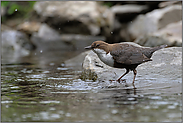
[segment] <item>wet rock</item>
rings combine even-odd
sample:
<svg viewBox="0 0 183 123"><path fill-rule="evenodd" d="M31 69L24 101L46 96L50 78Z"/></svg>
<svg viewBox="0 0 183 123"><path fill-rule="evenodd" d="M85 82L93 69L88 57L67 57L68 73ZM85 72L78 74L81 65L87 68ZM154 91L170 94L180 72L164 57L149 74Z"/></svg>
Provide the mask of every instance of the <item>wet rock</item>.
<svg viewBox="0 0 183 123"><path fill-rule="evenodd" d="M182 12L182 6L180 5L171 5L173 6L169 6L162 9L157 9L144 15L139 15L130 25L129 23L128 32L130 33L131 37L132 40L136 39L139 35L143 35L155 32L156 31L163 28L167 25L171 23L173 23L181 20L182 18L181 14Z"/></svg>
<svg viewBox="0 0 183 123"><path fill-rule="evenodd" d="M84 48L83 47L87 46L85 45L89 45L95 40L104 40L106 39L102 36L94 36L88 35L70 34L61 34L57 31L48 25L44 23L45 24L41 24L41 25L38 32L33 34L31 38L32 42L37 46L37 50L39 51L42 50L46 51L45 50L49 51L52 50L64 50L68 51L79 50L84 50Z"/></svg>
<svg viewBox="0 0 183 123"><path fill-rule="evenodd" d="M49 2L38 2L34 5L34 9L41 17L42 21L43 21L61 33L65 33L82 34L86 34L97 35L101 33L101 28L110 28L112 24L112 17L111 19L112 14L107 7L102 6L97 3L98 2L92 1L64 1L60 2L56 1L51 1Z"/></svg>
<svg viewBox="0 0 183 123"><path fill-rule="evenodd" d="M82 53L75 57L65 61L65 66L68 66L66 67L71 66L81 67L85 58L85 56L91 51L86 51Z"/></svg>
<svg viewBox="0 0 183 123"><path fill-rule="evenodd" d="M106 39L102 36L92 36L88 35L70 34L61 34L57 31L45 23L42 23L37 33L33 33L31 39L33 42L37 47L37 51L44 51L61 50L67 51L80 50L84 50L84 48L83 47L87 46L85 45L89 45L95 40L104 40Z"/></svg>
<svg viewBox="0 0 183 123"><path fill-rule="evenodd" d="M63 41L67 44L73 45L72 46L74 50L78 50L82 51L85 50L84 47L90 45L92 43L94 42L92 41L101 40L105 40L105 37L103 36L96 36L86 35L70 34L65 34L61 35L61 40Z"/></svg>
<svg viewBox="0 0 183 123"><path fill-rule="evenodd" d="M35 31L31 37L31 39L33 42L37 47L37 51L42 51L46 52L44 51L60 50L73 50L73 47L71 43L66 43L62 40L61 39L61 35L54 29L47 25L48 24L42 23L37 33Z"/></svg>
<svg viewBox="0 0 183 123"><path fill-rule="evenodd" d="M33 22L26 21L28 22L25 22L21 24L20 23L17 27L17 30L20 31L24 32L29 35L30 35L35 32L39 32L38 31L41 25L41 23L32 21Z"/></svg>
<svg viewBox="0 0 183 123"><path fill-rule="evenodd" d="M2 6L1 7L1 16L5 16L7 13L7 8Z"/></svg>
<svg viewBox="0 0 183 123"><path fill-rule="evenodd" d="M164 2L159 3L158 7L159 6L161 8L173 5L177 4L182 5L182 1L168 1Z"/></svg>
<svg viewBox="0 0 183 123"><path fill-rule="evenodd" d="M180 46L181 48L182 44L182 21L178 21L180 22L168 24L166 27L159 30L153 33L143 36L138 37L134 42L144 46L152 47L164 44L167 44L169 46Z"/></svg>
<svg viewBox="0 0 183 123"><path fill-rule="evenodd" d="M44 39L45 40L49 40L47 41L51 40L49 41L56 40L60 40L60 35L57 31L46 24L41 24L40 28L39 28L37 36L40 38Z"/></svg>
<svg viewBox="0 0 183 123"><path fill-rule="evenodd" d="M111 6L111 10L114 14L115 18L116 19L120 22L122 23L124 22L128 22L134 19L138 14L146 12L148 10L148 6L146 5L139 5L131 4L128 4L124 5L116 5L112 7Z"/></svg>
<svg viewBox="0 0 183 123"><path fill-rule="evenodd" d="M136 81L137 85L140 84L142 85L142 83L138 83L139 81L143 81L147 82L151 81L151 77L152 78L154 82L162 81L165 82L179 82L183 81L181 79L182 69L181 71L182 62L181 64L182 58L182 48L180 47L171 47L169 48L162 49L160 50L155 52L152 57L153 61L144 63L138 66L137 69L137 74ZM92 51L91 50L85 58L83 64L83 69L85 70L89 70L97 75L99 82L106 81L104 82L109 82L109 80L115 80L122 75L125 71L125 69L123 69L113 68L106 65L102 62L100 60L96 54ZM127 79L127 83L131 83L133 79L133 72L130 72L129 74L124 77L124 79ZM144 83L143 82L144 85L143 86L146 84ZM147 80L147 81L144 80L148 79Z"/></svg>
<svg viewBox="0 0 183 123"><path fill-rule="evenodd" d="M114 79L118 76L115 76L115 74L111 68L103 63L104 62L101 62L97 55L92 51L90 51L87 56L86 56L84 60L83 65L84 70L88 70L92 72L90 73L96 73L98 77L98 80L101 81L106 81L112 79Z"/></svg>
<svg viewBox="0 0 183 123"><path fill-rule="evenodd" d="M12 28L4 24L1 24L1 31L12 30Z"/></svg>
<svg viewBox="0 0 183 123"><path fill-rule="evenodd" d="M27 36L23 32L12 30L5 30L7 31L3 31L1 35L2 37L2 56L7 55L11 55L15 57L24 56L25 56L29 55L30 51L34 49L33 46L34 48L33 44L31 44Z"/></svg>
<svg viewBox="0 0 183 123"><path fill-rule="evenodd" d="M130 34L126 31L128 27L128 23L134 19L137 15L147 12L149 9L147 5L139 5L131 4L128 4L124 5L116 5L110 8L114 15L114 21L113 26L111 31L108 31L111 33L104 33L104 34L106 38L106 42L109 43L117 43L125 41L131 41Z"/></svg>

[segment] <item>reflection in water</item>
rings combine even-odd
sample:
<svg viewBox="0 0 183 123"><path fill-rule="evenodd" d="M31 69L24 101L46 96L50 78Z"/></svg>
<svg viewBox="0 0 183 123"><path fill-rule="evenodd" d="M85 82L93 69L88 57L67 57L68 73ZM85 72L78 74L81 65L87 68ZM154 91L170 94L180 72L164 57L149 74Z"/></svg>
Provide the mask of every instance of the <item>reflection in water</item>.
<svg viewBox="0 0 183 123"><path fill-rule="evenodd" d="M124 89L116 88L110 89L112 88L108 89L105 89L98 92L101 93L102 97L98 100L106 102L110 101L111 102L115 105L121 105L134 104L138 103L138 100L141 100L143 97L137 95L137 92L141 93L140 92L140 90L132 89L128 89L122 88Z"/></svg>
<svg viewBox="0 0 183 123"><path fill-rule="evenodd" d="M135 89L125 83L105 82L101 83L97 81L94 82L90 80L83 81L78 77L82 71L81 69L76 69L75 66L65 67L61 62L55 63L49 59L49 63L45 61L42 65L31 62L25 62L6 64L2 64L1 81L1 115L2 121L18 121L16 122L25 121L46 121L48 122L81 121L85 122L90 121L111 121L124 122L145 121L149 122L164 121L181 121L181 109L182 105L181 100L181 93L172 92L168 93L167 89L162 88L158 89L149 85L145 88L139 88Z"/></svg>

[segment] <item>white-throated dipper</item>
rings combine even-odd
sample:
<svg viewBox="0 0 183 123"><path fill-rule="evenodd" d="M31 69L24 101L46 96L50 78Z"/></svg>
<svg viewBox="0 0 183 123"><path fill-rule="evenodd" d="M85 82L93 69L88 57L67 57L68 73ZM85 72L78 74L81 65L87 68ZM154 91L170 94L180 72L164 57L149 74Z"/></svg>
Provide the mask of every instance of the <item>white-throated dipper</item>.
<svg viewBox="0 0 183 123"><path fill-rule="evenodd" d="M121 43L109 44L103 41L94 41L91 46L88 46L84 48L87 49L92 49L98 56L101 61L107 65L117 68L125 68L126 70L126 72L120 77L116 80L119 82L122 77L129 73L130 69L134 74L133 83L134 85L135 78L137 73L136 68L139 65L145 62L152 61L151 57L154 52L160 49L167 47L167 45L163 45L155 47L149 48L151 47L140 47L130 44L125 43Z"/></svg>

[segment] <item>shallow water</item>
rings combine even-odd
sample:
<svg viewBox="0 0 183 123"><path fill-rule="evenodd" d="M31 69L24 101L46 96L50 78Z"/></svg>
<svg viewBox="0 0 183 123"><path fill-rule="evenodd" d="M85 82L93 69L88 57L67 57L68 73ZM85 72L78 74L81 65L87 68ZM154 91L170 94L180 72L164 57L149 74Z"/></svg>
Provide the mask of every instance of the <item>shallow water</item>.
<svg viewBox="0 0 183 123"><path fill-rule="evenodd" d="M144 89L137 86L137 89L112 85L90 80L82 81L79 77L82 72L81 66L74 66L65 67L64 61L75 56L81 52L72 51L56 52L41 52L43 53L34 52L29 56L20 58L13 60L7 56L2 57L1 76L1 118L3 122L14 121L20 122L21 121L45 121L49 122L80 121L86 122L87 121L122 121L126 122L131 121L131 122L140 121L153 122L160 121L158 122L167 121L181 121L182 106L181 99L182 92L178 85L168 88L164 85L159 88L152 86L148 80L152 81L155 79L148 79ZM139 81L143 78L138 77Z"/></svg>

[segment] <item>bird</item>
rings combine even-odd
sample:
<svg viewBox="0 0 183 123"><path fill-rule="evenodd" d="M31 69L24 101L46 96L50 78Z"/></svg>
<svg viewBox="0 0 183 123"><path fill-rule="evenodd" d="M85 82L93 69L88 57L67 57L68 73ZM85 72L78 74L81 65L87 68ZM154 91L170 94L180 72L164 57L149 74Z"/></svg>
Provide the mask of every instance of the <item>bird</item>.
<svg viewBox="0 0 183 123"><path fill-rule="evenodd" d="M117 81L120 83L121 78L125 76L125 75L129 73L129 71L133 71L134 75L132 84L134 85L134 83L137 73L137 69L136 71L137 66L141 64L152 60L151 58L154 52L163 48L167 47L169 45L164 45L153 47L146 47L138 46L123 42L124 43L119 43L109 44L103 41L95 41L89 46L85 47L85 49L92 49L93 52L97 54L100 60L107 65L116 68L125 68L126 70L126 72L119 77L116 81Z"/></svg>

